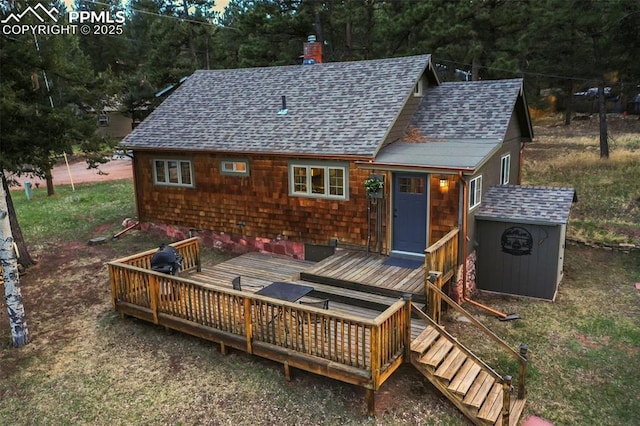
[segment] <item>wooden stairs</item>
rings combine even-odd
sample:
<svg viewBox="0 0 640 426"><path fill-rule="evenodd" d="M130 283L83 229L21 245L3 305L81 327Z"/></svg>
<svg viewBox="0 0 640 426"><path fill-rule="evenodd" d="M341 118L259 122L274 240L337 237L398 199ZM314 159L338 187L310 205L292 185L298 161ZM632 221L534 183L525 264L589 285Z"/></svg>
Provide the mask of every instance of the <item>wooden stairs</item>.
<svg viewBox="0 0 640 426"><path fill-rule="evenodd" d="M518 399L517 394L512 391L510 383L504 384L504 380L447 332L440 326L433 324L428 326L411 344L411 363L464 414L476 425L503 425L504 388L508 389L509 407L508 425L517 425L525 404L526 399Z"/></svg>

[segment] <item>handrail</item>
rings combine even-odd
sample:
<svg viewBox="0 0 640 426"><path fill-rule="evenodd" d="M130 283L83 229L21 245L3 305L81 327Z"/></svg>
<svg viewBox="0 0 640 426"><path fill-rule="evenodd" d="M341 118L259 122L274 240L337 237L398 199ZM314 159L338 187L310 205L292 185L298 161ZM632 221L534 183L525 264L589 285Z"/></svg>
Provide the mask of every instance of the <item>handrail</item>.
<svg viewBox="0 0 640 426"><path fill-rule="evenodd" d="M525 392L524 387L525 383L524 383L528 361L523 355L515 350L483 324L461 306L450 298L439 288L428 280L424 280L429 291L433 291L459 313L463 315L475 326L497 344L508 354L515 358L519 365L519 397L523 399ZM435 321L429 318L430 322L435 323ZM427 318L429 317L425 314L424 314Z"/></svg>
<svg viewBox="0 0 640 426"><path fill-rule="evenodd" d="M478 357L471 351L463 345L460 344L458 340L444 329L443 327L438 324L427 315L416 305L412 304L412 311L424 320L431 324L434 327L438 329L440 334L447 338L447 339L453 343L463 352L469 357L479 364L497 380L497 381L502 382L503 378L494 370Z"/></svg>
<svg viewBox="0 0 640 426"><path fill-rule="evenodd" d="M425 271L441 271L445 276L448 275L452 276L458 266L458 239L459 229L455 228L447 233L446 235L425 250Z"/></svg>
<svg viewBox="0 0 640 426"><path fill-rule="evenodd" d="M182 271L187 271L194 270L201 271L201 266L199 244L199 237L192 237L190 238L169 244L169 246L174 247L183 258ZM151 258L159 250L155 248L146 251L122 258L114 260L112 263L119 263L142 267L146 269L150 269Z"/></svg>
<svg viewBox="0 0 640 426"><path fill-rule="evenodd" d="M410 343L402 330L411 324L405 324L406 310L411 308L402 301L398 301L374 319L283 301L255 294L207 284L176 276L163 274L135 265L114 261L108 263L114 308L123 303L147 309L150 314L147 318L157 324L165 317L171 317L245 337L247 352L252 353L253 341L261 341L307 355L316 356L334 363L368 371L371 376L373 389L377 389L381 384L403 361L406 348ZM303 325L302 318L318 318L322 326ZM136 263L141 255L123 258ZM144 253L148 255L156 252L152 250Z"/></svg>

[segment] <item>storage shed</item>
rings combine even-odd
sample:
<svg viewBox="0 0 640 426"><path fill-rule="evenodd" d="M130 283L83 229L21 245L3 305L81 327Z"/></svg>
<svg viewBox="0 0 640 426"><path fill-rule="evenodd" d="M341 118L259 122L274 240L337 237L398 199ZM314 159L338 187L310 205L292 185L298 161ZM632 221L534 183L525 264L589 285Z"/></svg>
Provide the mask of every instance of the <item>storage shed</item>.
<svg viewBox="0 0 640 426"><path fill-rule="evenodd" d="M477 229L477 288L502 293L554 300L560 282L563 276L563 266L566 230L571 206L577 200L574 188L533 187L509 185L491 187L485 195L481 206L475 216Z"/></svg>

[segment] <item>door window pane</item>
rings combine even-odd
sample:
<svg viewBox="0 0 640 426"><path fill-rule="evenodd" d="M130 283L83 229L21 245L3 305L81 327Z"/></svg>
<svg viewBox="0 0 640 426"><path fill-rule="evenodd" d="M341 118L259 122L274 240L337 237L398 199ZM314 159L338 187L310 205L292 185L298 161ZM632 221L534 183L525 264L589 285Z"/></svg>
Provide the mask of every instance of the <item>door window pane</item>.
<svg viewBox="0 0 640 426"><path fill-rule="evenodd" d="M399 180L399 192L403 193L420 194L424 194L424 179L417 177L400 177Z"/></svg>

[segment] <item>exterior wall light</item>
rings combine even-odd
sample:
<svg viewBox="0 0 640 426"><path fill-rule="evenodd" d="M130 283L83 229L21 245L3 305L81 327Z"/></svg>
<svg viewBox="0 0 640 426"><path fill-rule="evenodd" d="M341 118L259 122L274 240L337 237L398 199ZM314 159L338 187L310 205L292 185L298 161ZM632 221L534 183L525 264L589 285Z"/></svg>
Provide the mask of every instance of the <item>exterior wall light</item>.
<svg viewBox="0 0 640 426"><path fill-rule="evenodd" d="M444 178L441 178L439 181L439 186L441 191L445 192L448 191L449 186L449 182L448 179Z"/></svg>

